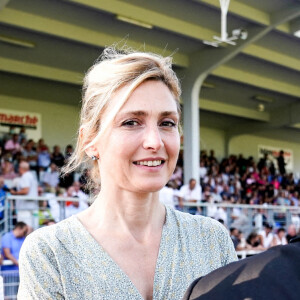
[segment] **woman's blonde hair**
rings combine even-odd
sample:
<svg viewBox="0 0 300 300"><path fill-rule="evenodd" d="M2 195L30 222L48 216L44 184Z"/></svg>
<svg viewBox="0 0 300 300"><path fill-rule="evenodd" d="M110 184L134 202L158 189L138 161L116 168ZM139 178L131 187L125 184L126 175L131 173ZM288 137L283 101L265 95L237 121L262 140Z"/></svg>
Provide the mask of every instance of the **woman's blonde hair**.
<svg viewBox="0 0 300 300"><path fill-rule="evenodd" d="M113 46L105 49L97 62L88 71L84 79L82 103L80 118L80 126L78 134L77 144L74 152L69 159L67 165L61 170L64 174L69 173L77 169L81 164L89 164L90 174L89 183L89 187L100 187L100 176L98 166L96 161L91 162L91 158L86 155L85 150L96 142L109 126L132 93L139 85L147 80L161 80L170 90L176 102L178 111L180 114L180 108L179 99L181 92L179 81L175 73L171 67L172 61L171 57L163 57L156 54L130 51L117 51ZM117 91L125 85L128 85L126 92L113 107L110 107L110 100ZM101 118L104 112L108 107L110 108L107 116L104 122Z"/></svg>

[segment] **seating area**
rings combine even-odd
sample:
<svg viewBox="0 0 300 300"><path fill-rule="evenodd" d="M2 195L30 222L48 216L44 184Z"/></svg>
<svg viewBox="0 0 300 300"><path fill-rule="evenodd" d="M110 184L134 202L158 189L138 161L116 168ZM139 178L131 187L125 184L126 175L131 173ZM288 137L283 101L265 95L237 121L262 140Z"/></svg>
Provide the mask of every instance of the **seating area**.
<svg viewBox="0 0 300 300"><path fill-rule="evenodd" d="M227 228L240 259L254 255L276 245L285 244L300 232L300 211L299 204L300 180L269 160L267 156L256 162L252 157L244 158L242 154L232 155L221 160L216 158L213 149L208 153L204 149L200 156L199 178L189 179L189 184L184 185L183 161L180 156L175 170L166 187L161 190L160 195L161 202L188 213L207 216L215 219L223 224ZM23 208L16 209L21 201L34 201L37 205L30 210L31 216L30 226L34 230L43 226L49 226L85 209L90 205L90 200L97 192L90 193L86 186L88 179L89 170L79 170L65 178L60 175L60 169L71 155L73 150L72 145L67 145L63 154L59 145L54 146L52 152L43 139L36 141L27 138L26 131L22 129L10 128L10 132L3 137L0 143L1 147L0 192L1 235L11 231L18 220L18 214ZM20 179L22 175L20 171L20 164L25 161L29 164L29 172L33 175L32 180L36 181L36 196L17 195L13 192L20 189ZM14 291L19 282L14 273L11 277L6 271L1 271L5 278L5 288ZM14 263L7 259L1 263L6 266Z"/></svg>
<svg viewBox="0 0 300 300"><path fill-rule="evenodd" d="M161 201L181 210L189 211L189 207L195 207L194 214L200 214L214 218L223 223L229 229L234 226L245 235L263 230L263 226L267 221L276 229L283 227L287 230L290 225L295 226L296 233L300 230L299 205L300 180L291 173L287 173L284 168L280 169L277 162L269 160L267 154L257 162L251 157L245 158L242 154L234 155L221 159L216 158L214 151L202 150L200 159L199 176L196 180L196 189L192 188L195 199L187 199L184 194L184 189L189 190L188 185L184 185L183 162L182 155L180 155L175 171L167 185L160 193ZM62 146L55 145L52 152L43 138L38 141L28 139L24 128L20 129L11 127L8 133L2 136L0 141L1 153L0 178L2 217L4 219L5 196L11 204L8 217L11 226L15 222L16 216L14 206L17 198L22 198L22 195L13 195L12 190L18 189L19 171L19 165L21 161L27 161L30 167L30 171L37 182L37 190L35 199L40 199L39 203L35 210L39 214L38 226L43 226L50 220L57 222L88 207L89 200L92 196L86 186L88 179L88 170L79 170L66 177L61 176L59 170L71 155L73 150L72 144L65 146L65 152L61 153ZM64 211L60 208L65 205ZM5 229L2 225L2 234ZM66 201L58 199L70 199Z"/></svg>

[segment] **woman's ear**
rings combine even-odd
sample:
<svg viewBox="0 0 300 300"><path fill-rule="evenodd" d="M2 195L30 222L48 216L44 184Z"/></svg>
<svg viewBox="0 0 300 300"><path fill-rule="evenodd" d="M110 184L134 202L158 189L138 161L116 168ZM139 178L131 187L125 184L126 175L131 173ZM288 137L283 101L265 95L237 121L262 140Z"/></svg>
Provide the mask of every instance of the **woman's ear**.
<svg viewBox="0 0 300 300"><path fill-rule="evenodd" d="M85 140L84 135L84 128L81 128L80 131L80 139L82 140L84 148L85 148L85 152L91 159L96 160L99 158L98 150L97 149L95 145L91 145L86 148L87 144L88 145L89 145L91 141L87 140Z"/></svg>
<svg viewBox="0 0 300 300"><path fill-rule="evenodd" d="M91 146L89 147L85 150L85 151L88 156L92 159L95 160L99 159L99 155L97 149L96 150L95 146Z"/></svg>

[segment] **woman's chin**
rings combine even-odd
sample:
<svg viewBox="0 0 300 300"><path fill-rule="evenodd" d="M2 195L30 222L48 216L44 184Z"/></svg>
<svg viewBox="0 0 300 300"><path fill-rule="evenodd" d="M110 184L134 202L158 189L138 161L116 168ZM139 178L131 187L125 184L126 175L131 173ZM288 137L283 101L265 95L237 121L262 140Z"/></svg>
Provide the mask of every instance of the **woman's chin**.
<svg viewBox="0 0 300 300"><path fill-rule="evenodd" d="M150 193L159 192L165 185L165 183L161 183L161 182L159 183L151 183L143 185L139 187L140 192L145 193Z"/></svg>

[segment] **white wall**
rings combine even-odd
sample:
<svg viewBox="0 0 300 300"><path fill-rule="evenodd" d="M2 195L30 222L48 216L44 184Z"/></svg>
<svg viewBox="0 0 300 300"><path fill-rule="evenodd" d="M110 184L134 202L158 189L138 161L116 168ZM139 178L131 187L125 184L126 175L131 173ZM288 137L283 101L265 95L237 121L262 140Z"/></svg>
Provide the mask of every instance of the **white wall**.
<svg viewBox="0 0 300 300"><path fill-rule="evenodd" d="M300 174L300 143L293 143L251 135L241 135L231 138L229 145L229 155L233 154L237 155L241 153L246 158L253 156L254 160L258 163L258 145L262 145L267 146L276 147L284 149L289 149L293 151L294 172ZM200 149L209 151L211 149L215 150L216 157L220 162L225 156L226 151L225 136L225 131L222 130L202 127L200 129Z"/></svg>
<svg viewBox="0 0 300 300"><path fill-rule="evenodd" d="M232 138L229 145L229 154L236 154L243 153L244 157L253 156L256 162L258 162L258 145L261 145L277 147L284 149L289 149L293 151L294 171L296 173L300 173L300 143L292 143L284 141L269 139L261 137L249 135L243 135Z"/></svg>
<svg viewBox="0 0 300 300"><path fill-rule="evenodd" d="M215 155L218 160L222 160L225 156L225 132L221 130L203 127L201 127L200 130L200 150L207 150L208 155L211 149L215 151Z"/></svg>
<svg viewBox="0 0 300 300"><path fill-rule="evenodd" d="M75 140L79 119L79 107L70 105L61 104L42 101L18 98L1 95L0 98L0 110L3 108L21 111L34 112L41 114L42 126L42 136L45 140L45 143L52 148L56 144L60 145L63 151L66 144L71 144L75 145Z"/></svg>

